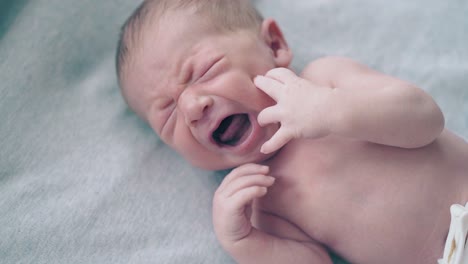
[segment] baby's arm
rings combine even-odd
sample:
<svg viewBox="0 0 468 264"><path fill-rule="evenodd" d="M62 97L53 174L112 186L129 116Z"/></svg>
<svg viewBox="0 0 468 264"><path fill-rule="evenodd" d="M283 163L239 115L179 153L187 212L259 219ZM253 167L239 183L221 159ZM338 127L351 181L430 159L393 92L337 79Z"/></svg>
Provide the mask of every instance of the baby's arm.
<svg viewBox="0 0 468 264"><path fill-rule="evenodd" d="M265 144L262 151L271 152L277 149L293 138L303 137L310 138L316 138L330 134L334 134L382 144L408 148L420 147L430 143L442 132L444 125L444 119L440 109L431 97L421 89L403 81L372 70L349 59L334 57L328 57L311 63L303 73L304 78L300 78L287 69L273 69L264 76L260 76L255 79L256 85L277 101L277 105L266 109L260 113L258 119L261 124L280 122L282 127L273 138Z"/></svg>
<svg viewBox="0 0 468 264"><path fill-rule="evenodd" d="M316 243L309 241L301 241L298 235L294 236L295 232L291 227L285 227L285 223L275 217L262 216L258 210L252 214L258 227L263 227L273 232L267 233L252 226L251 221L253 200L264 196L267 192L267 188L273 184L274 179L266 175L269 167L253 164L247 164L233 170L224 180L216 192L213 202L213 221L217 237L224 249L239 263L271 264L280 263L305 263L328 264L332 263L325 249ZM281 229L285 232L282 236L276 236Z"/></svg>

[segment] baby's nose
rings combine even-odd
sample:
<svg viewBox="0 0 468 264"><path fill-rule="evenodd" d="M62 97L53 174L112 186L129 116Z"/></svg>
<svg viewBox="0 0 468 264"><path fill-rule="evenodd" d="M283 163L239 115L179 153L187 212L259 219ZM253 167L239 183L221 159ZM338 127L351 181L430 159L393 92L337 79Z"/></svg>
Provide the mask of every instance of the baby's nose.
<svg viewBox="0 0 468 264"><path fill-rule="evenodd" d="M199 95L192 91L186 90L181 95L179 98L179 104L184 115L185 119L187 125L191 126L195 125L197 121L201 120L207 111L213 104L213 97L206 95Z"/></svg>

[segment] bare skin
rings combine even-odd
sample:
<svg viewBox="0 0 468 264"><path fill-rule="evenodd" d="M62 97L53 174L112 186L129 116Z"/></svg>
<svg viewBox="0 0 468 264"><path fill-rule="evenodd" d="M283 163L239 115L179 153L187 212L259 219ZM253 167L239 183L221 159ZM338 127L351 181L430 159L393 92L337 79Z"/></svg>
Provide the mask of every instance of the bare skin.
<svg viewBox="0 0 468 264"><path fill-rule="evenodd" d="M311 63L299 77L288 69L292 55L275 20L265 19L259 31L219 32L189 10L167 14L148 31L126 72L123 81L125 95L136 112L145 119L164 141L194 165L207 169L235 168L226 177L218 189L213 200L213 221L216 234L223 247L238 263L331 263L327 250L333 250L352 263L397 263L420 264L435 263L442 255L450 220L449 208L453 203L465 204L468 200L468 143L443 128L443 117L437 105L424 91L408 83L372 70L349 59L333 57L323 58Z"/></svg>
<svg viewBox="0 0 468 264"><path fill-rule="evenodd" d="M258 190L252 204L252 218L253 228L249 228L246 218L239 217L238 222L229 227L223 224L221 228L235 231L230 234L238 239L235 243L228 241L226 247L237 255L239 263L250 263L249 259L256 259L251 263L286 263L290 258L295 263L309 263L312 259L319 263L331 263L323 249L328 248L338 253L352 263L435 263L442 255L450 221L449 207L454 203L465 204L468 199L468 178L467 173L468 143L445 129L435 140L425 145L409 148L391 146L333 134L312 139L293 139L285 144L281 151L272 158L262 163L265 167L252 164L236 169L228 176L226 186L221 186L215 198L215 209L226 215L225 208L217 208L217 202L224 202L224 193L231 192L230 197L235 197L235 192L228 189L230 184L239 193L254 186L267 188ZM326 59L341 63L339 67L332 62L319 62L322 73L320 78L314 80L315 73L305 72L302 76L323 85L329 83L323 73L330 72L331 80L340 82L332 76L336 69L347 63L342 59ZM249 255L261 251L271 253L262 261ZM245 181L239 189L240 178L251 177L250 184ZM355 71L356 64L350 62L348 71ZM375 80L374 72L370 71L370 78ZM309 66L313 70L317 66L313 63ZM327 71L326 65L333 67ZM263 180L257 175L265 175ZM248 202L242 206L251 206ZM276 249L283 248L283 252Z"/></svg>
<svg viewBox="0 0 468 264"><path fill-rule="evenodd" d="M273 159L267 162L270 167L269 175L273 175L276 179L274 185L270 187L266 196L256 202L255 207L260 213L255 220L258 227L283 237L287 237L292 223L301 235L293 238L303 241L317 241L336 251L352 263L435 263L442 255L450 219L448 208L455 203L463 204L468 200L467 192L468 180L466 175L468 152L458 146L466 144L446 130L433 144L416 150L401 149L341 138L331 137L316 141L298 140L291 142ZM283 223L270 230L262 218L265 213L281 219ZM314 157L313 161L304 157Z"/></svg>

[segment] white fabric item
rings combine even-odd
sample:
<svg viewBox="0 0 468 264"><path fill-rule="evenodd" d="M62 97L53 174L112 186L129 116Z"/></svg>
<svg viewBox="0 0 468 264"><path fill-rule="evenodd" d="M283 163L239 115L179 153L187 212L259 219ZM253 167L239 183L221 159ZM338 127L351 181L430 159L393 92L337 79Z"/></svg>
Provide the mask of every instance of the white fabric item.
<svg viewBox="0 0 468 264"><path fill-rule="evenodd" d="M464 206L457 204L452 205L450 209L451 215L451 222L449 231L444 251L443 259L439 259L439 264L468 264L468 248L467 244L468 226L468 203Z"/></svg>

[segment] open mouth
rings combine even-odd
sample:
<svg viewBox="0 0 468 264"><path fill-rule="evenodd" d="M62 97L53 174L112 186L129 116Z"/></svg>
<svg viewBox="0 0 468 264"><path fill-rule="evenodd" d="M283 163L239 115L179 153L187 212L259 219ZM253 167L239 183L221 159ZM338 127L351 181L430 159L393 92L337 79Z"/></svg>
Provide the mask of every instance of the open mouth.
<svg viewBox="0 0 468 264"><path fill-rule="evenodd" d="M247 114L235 114L229 116L222 120L218 128L213 132L212 137L217 144L221 146L236 146L240 144L242 140L249 130L251 126L251 123Z"/></svg>

